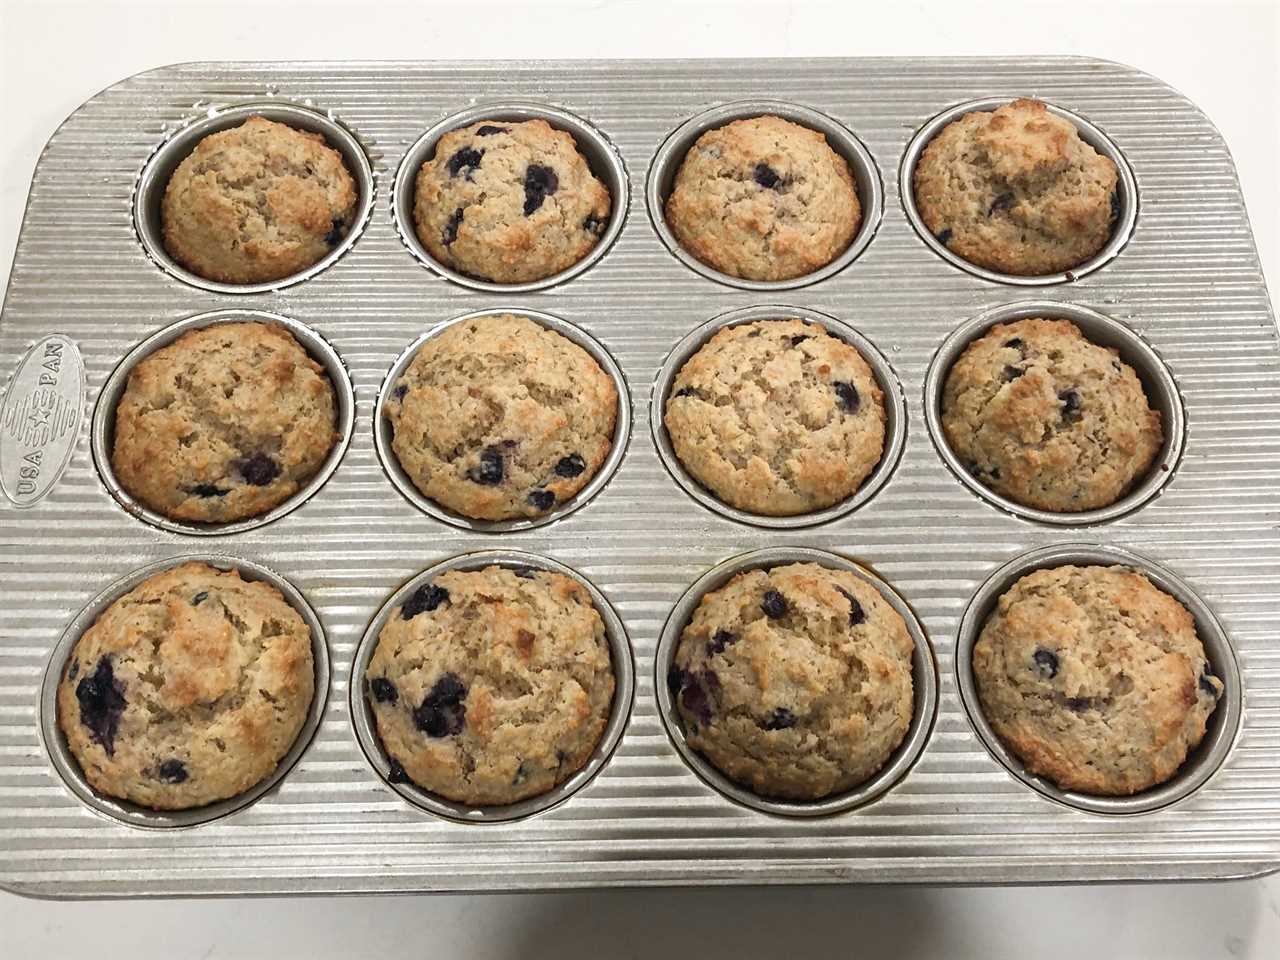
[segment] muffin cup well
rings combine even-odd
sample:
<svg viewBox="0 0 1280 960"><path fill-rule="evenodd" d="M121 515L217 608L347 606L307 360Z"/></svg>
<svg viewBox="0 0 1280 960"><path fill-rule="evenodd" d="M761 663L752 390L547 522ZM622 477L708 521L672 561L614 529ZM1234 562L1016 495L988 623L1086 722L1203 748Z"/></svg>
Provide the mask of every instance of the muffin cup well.
<svg viewBox="0 0 1280 960"><path fill-rule="evenodd" d="M190 285L219 293L246 294L274 291L309 279L324 270L350 249L366 226L374 203L375 183L372 167L364 148L356 136L328 113L280 100L255 100L222 108L177 129L164 140L146 162L135 184L133 196L133 217L136 232L148 257L167 273ZM179 264L168 252L163 242L161 202L172 174L203 138L213 133L240 125L255 115L302 130L321 134L329 147L338 151L355 183L358 195L354 220L341 242L316 263L301 271L281 279L256 283L230 283L207 279Z"/></svg>
<svg viewBox="0 0 1280 960"><path fill-rule="evenodd" d="M134 347L114 369L103 386L94 407L90 441L93 460L106 489L128 513L154 526L171 532L200 536L223 535L245 532L271 522L294 510L316 493L336 470L350 442L355 421L355 401L352 383L344 362L334 348L314 330L295 320L275 314L251 310L219 310L186 318L161 329ZM129 376L137 364L157 350L172 343L187 332L221 324L253 322L279 325L289 332L316 362L322 366L334 389L335 405L335 429L339 436L316 475L291 497L262 514L226 523L201 523L170 518L144 505L125 490L112 465L116 408L127 387Z"/></svg>
<svg viewBox="0 0 1280 960"><path fill-rule="evenodd" d="M886 358L868 339L840 320L812 309L784 305L758 305L730 311L708 320L688 334L676 346L656 375L650 406L650 426L655 446L667 470L687 494L704 506L732 520L770 529L792 529L826 523L852 512L866 503L883 487L897 465L905 444L907 421L906 402L900 381ZM694 478L679 460L664 423L665 406L672 384L683 365L721 329L755 321L794 318L820 325L833 336L853 346L869 365L884 396L885 420L884 448L879 462L853 494L832 506L805 514L775 516L753 513L735 508L721 500Z"/></svg>
<svg viewBox="0 0 1280 960"><path fill-rule="evenodd" d="M452 115L430 127L409 149L400 163L393 182L390 201L393 221L404 244L419 261L443 277L465 287L496 293L522 293L546 288L568 281L591 267L603 257L621 232L629 209L630 187L628 174L618 151L600 131L584 120L566 111L531 102L505 101L479 105ZM557 273L539 280L504 284L468 275L443 264L430 254L417 236L414 212L417 173L434 154L438 141L448 132L486 120L518 123L535 119L545 120L551 127L571 135L593 174L605 185L611 196L610 216L605 231L593 248L580 261Z"/></svg>
<svg viewBox="0 0 1280 960"><path fill-rule="evenodd" d="M765 813L793 817L815 817L845 812L875 801L899 782L918 760L927 743L935 721L939 697L937 670L932 650L923 627L909 606L886 582L867 569L840 556L813 548L777 547L756 550L722 562L704 574L680 597L664 624L655 653L654 687L664 728L681 758L704 782L733 801ZM875 588L903 619L914 644L912 661L913 709L911 722L902 742L876 773L853 789L814 801L795 801L763 797L725 776L686 741L683 723L666 680L682 633L706 593L719 589L740 572L806 562L850 572Z"/></svg>
<svg viewBox="0 0 1280 960"><path fill-rule="evenodd" d="M435 564L407 581L390 595L376 613L355 649L348 688L350 714L359 745L376 773L394 791L414 806L441 817L464 823L498 823L527 818L558 805L588 784L605 766L620 741L629 720L636 685L632 651L623 623L602 593L584 577L564 564L535 554L511 550L487 550L461 555ZM391 765L378 733L374 713L365 690L364 676L377 645L380 632L393 611L417 589L444 572L481 570L493 565L505 568L529 568L563 574L585 587L603 623L615 680L614 693L606 726L587 763L561 783L544 793L506 805L474 806L449 800L410 782L391 782Z"/></svg>
<svg viewBox="0 0 1280 960"><path fill-rule="evenodd" d="M807 107L783 101L761 99L737 101L714 107L689 119L675 129L660 146L651 164L646 185L646 200L651 221L660 238L674 256L691 269L709 279L737 288L760 291L795 289L829 278L853 262L867 248L879 227L883 213L883 189L881 176L869 151L849 129L829 116ZM702 262L679 243L666 221L665 206L679 169L688 151L702 134L737 120L764 116L773 115L823 134L831 148L847 162L854 180L861 208L861 223L849 246L828 264L802 276L780 281L764 281L741 278L720 271Z"/></svg>
<svg viewBox="0 0 1280 960"><path fill-rule="evenodd" d="M500 306L466 314L441 323L415 339L398 357L389 370L379 391L373 414L374 443L379 459L392 483L403 496L426 514L460 529L491 533L505 533L534 529L563 518L586 504L609 482L625 455L631 429L631 403L625 376L610 354L597 340L575 325L549 314L513 306ZM396 381L406 370L421 347L450 326L481 317L509 314L527 318L564 337L586 351L611 379L616 390L618 407L610 451L597 472L578 493L541 515L496 521L474 519L448 509L423 494L415 485L400 463L393 447L393 428L385 412L386 397Z"/></svg>
<svg viewBox="0 0 1280 960"><path fill-rule="evenodd" d="M41 736L55 770L73 794L94 812L134 827L155 828L190 827L220 819L253 804L283 780L308 747L324 716L328 693L331 666L322 622L302 594L287 580L261 564L221 554L191 554L155 561L117 580L91 600L70 623L54 647L44 673L38 708ZM278 590L286 602L298 612L310 631L314 672L314 692L307 716L292 746L269 775L241 794L197 808L168 811L154 810L95 791L87 781L57 722L57 692L65 664L81 637L110 605L151 577L187 562L202 562L222 571L237 571L245 581L264 581Z"/></svg>
<svg viewBox="0 0 1280 960"><path fill-rule="evenodd" d="M907 218L921 238L938 256L972 275L991 281L1020 286L1042 286L1077 280L1094 271L1115 258L1131 237L1136 221L1139 201L1136 179L1126 158L1117 145L1100 129L1079 115L1054 104L1045 102L1049 112L1074 124L1084 142L1114 163L1118 174L1116 189L1120 209L1108 241L1098 252L1077 266L1057 273L1028 276L1004 273L988 269L969 261L948 249L925 225L915 202L914 173L920 157L930 141L949 124L970 112L991 112L1011 102L1011 97L987 97L954 105L929 120L914 136L904 152L899 169L899 194Z"/></svg>
<svg viewBox="0 0 1280 960"><path fill-rule="evenodd" d="M1172 478L1182 455L1187 422L1177 385L1165 362L1148 343L1122 323L1083 306L1046 300L1017 302L990 309L964 323L943 341L927 372L924 390L924 411L929 433L941 458L962 483L988 502L1018 517L1048 524L1070 526L1085 526L1107 522L1128 514L1154 498ZM1056 512L1025 506L990 489L969 473L947 442L942 425L942 403L946 376L967 347L998 324L1036 317L1069 320L1077 325L1086 339L1095 344L1117 349L1121 360L1134 369L1152 406L1160 412L1164 437L1162 445L1148 472L1123 497L1108 506L1079 512Z"/></svg>
<svg viewBox="0 0 1280 960"><path fill-rule="evenodd" d="M1154 562L1123 549L1095 544L1068 544L1035 549L1001 566L983 583L968 604L959 625L954 657L957 687L972 726L989 753L1015 777L1046 798L1082 811L1100 814L1140 814L1153 812L1188 798L1204 785L1222 764L1235 741L1242 721L1243 701L1241 679L1235 655L1223 627L1209 607L1183 580ZM1121 565L1146 575L1153 585L1177 600L1191 613L1213 671L1224 683L1224 692L1208 721L1204 738L1171 779L1131 796L1112 797L1062 790L1047 779L1029 773L1015 754L1002 743L983 714L972 667L973 648L999 597L1024 576L1035 571L1066 565L1093 566Z"/></svg>

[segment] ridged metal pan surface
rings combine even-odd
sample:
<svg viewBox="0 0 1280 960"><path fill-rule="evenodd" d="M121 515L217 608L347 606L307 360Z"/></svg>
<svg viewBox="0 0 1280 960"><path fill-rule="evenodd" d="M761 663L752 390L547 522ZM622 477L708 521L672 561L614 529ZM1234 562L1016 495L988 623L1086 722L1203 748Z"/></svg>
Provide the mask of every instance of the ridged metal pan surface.
<svg viewBox="0 0 1280 960"><path fill-rule="evenodd" d="M70 465L46 497L24 508L0 501L0 887L54 897L527 889L630 885L842 882L1003 883L1241 877L1280 867L1280 358L1274 319L1229 150L1207 117L1165 83L1123 65L1080 58L403 63L207 63L165 67L121 82L84 103L54 134L36 169L0 323L2 375L14 375L30 347L57 333L78 345L88 382ZM283 316L314 330L345 364L355 391L355 423L348 450L322 488L274 522L218 536L216 553L263 565L293 584L321 619L333 666L323 718L301 757L266 795L218 820L180 830L141 829L96 814L67 787L41 740L40 683L55 644L89 602L110 584L148 564L210 548L208 539L152 526L126 511L104 485L91 456L88 417L111 372L138 343L183 318L231 308ZM635 426L616 473L582 508L532 530L462 530L422 512L395 489L375 451L372 413L385 375L405 346L442 321L492 307L520 307L558 317L596 339L625 375L635 425L647 425L655 376L679 341L710 318L757 304L788 305L838 319L879 348L905 394L904 450L882 487L856 510L804 528L772 529L726 517L694 501L661 463L650 430ZM913 228L903 207L899 174L915 133L957 103L1037 96L1090 123L1113 143L1133 172L1135 220L1112 258L1076 280L1035 286L1035 300L1077 304L1123 325L1156 353L1174 380L1185 418L1181 455L1157 495L1117 517L1069 528L1010 513L967 487L940 456L925 422L926 373L948 337L972 318L1029 297L1028 288L976 275L943 259ZM635 701L617 747L587 784L547 811L506 823L462 824L415 807L388 787L359 748L348 708L353 652L379 607L400 584L447 558L492 549L529 552L565 564L599 589L622 621L634 653ZM662 724L653 686L655 646L674 605L713 566L751 550L781 547L822 549L872 570L911 608L931 645L938 675L937 718L918 759L889 790L857 809L817 818L779 817L727 800L683 761ZM1185 582L1220 625L1239 667L1239 729L1210 778L1177 804L1123 818L1049 800L1003 766L974 731L956 683L957 628L976 593L1003 565L1034 550L1072 543L1130 551ZM277 289L234 293L192 285L150 259L135 229L133 194L149 158L181 126L228 106L264 100L316 111L350 133L369 161L373 207L363 228L328 266ZM617 238L588 269L537 291L478 291L423 268L395 228L393 178L408 150L439 121L486 104L539 104L587 122L620 156L631 194ZM849 131L867 152L883 190L883 214L864 250L834 274L787 290L746 290L703 275L673 255L658 234L645 191L654 158L682 124L722 104L778 100L817 112Z"/></svg>

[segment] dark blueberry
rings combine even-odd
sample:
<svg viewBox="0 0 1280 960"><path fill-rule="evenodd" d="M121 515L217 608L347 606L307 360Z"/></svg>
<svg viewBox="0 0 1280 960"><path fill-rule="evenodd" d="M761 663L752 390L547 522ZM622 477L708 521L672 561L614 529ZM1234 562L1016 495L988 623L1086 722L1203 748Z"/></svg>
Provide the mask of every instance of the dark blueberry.
<svg viewBox="0 0 1280 960"><path fill-rule="evenodd" d="M953 233L949 227L937 233L937 240L944 245L948 244L952 237Z"/></svg>
<svg viewBox="0 0 1280 960"><path fill-rule="evenodd" d="M1011 192L1005 192L995 198L989 208L988 216L993 215L996 211L1009 209L1015 204L1015 195Z"/></svg>
<svg viewBox="0 0 1280 960"><path fill-rule="evenodd" d="M409 389L407 384L401 384L396 386L393 392L393 397L399 401L404 399Z"/></svg>
<svg viewBox="0 0 1280 960"><path fill-rule="evenodd" d="M791 343L792 347L798 347L800 343L813 338L809 335L796 335L789 338Z"/></svg>
<svg viewBox="0 0 1280 960"><path fill-rule="evenodd" d="M1206 667L1199 679L1199 687L1202 692L1210 696L1218 696L1218 691L1211 681L1213 677Z"/></svg>
<svg viewBox="0 0 1280 960"><path fill-rule="evenodd" d="M522 760L519 764L512 780L512 785L518 785L524 782L528 775L530 769L526 762Z"/></svg>
<svg viewBox="0 0 1280 960"><path fill-rule="evenodd" d="M835 589L848 600L850 607L849 621L851 626L855 626L864 623L866 619L865 611L857 599L850 593L840 588Z"/></svg>
<svg viewBox="0 0 1280 960"><path fill-rule="evenodd" d="M582 457L578 453L574 453L560 459L555 466L555 473L559 476L567 478L578 477L585 469L585 463Z"/></svg>
<svg viewBox="0 0 1280 960"><path fill-rule="evenodd" d="M1081 712L1090 707L1092 701L1087 697L1082 697L1078 698L1068 698L1065 705L1071 710L1075 712Z"/></svg>
<svg viewBox="0 0 1280 960"><path fill-rule="evenodd" d="M333 247L337 245L342 241L344 234L344 223L342 219L331 219L331 229L325 236L324 241L328 246Z"/></svg>
<svg viewBox="0 0 1280 960"><path fill-rule="evenodd" d="M78 660L73 660L67 674L68 679L75 680L79 673L79 665Z"/></svg>
<svg viewBox="0 0 1280 960"><path fill-rule="evenodd" d="M555 172L551 168L537 164L531 164L527 169L524 185L525 193L525 199L523 210L524 216L529 216L541 207L546 196L554 194L558 188L558 178Z"/></svg>
<svg viewBox="0 0 1280 960"><path fill-rule="evenodd" d="M476 130L476 135L484 137L508 132L508 128L485 124Z"/></svg>
<svg viewBox="0 0 1280 960"><path fill-rule="evenodd" d="M466 707L464 702L467 695L467 689L457 676L447 672L436 683L418 708L412 712L416 726L430 737L437 738L459 733L465 724Z"/></svg>
<svg viewBox="0 0 1280 960"><path fill-rule="evenodd" d="M1024 342L1021 338L1015 337L1004 342L1003 347L1010 348L1021 350L1024 346Z"/></svg>
<svg viewBox="0 0 1280 960"><path fill-rule="evenodd" d="M1033 655L1035 668L1042 679L1052 679L1057 675L1059 668L1059 660L1054 652L1043 649L1037 649Z"/></svg>
<svg viewBox="0 0 1280 960"><path fill-rule="evenodd" d="M547 510L555 504L555 494L551 491L543 489L536 489L531 491L527 498L530 505L539 510Z"/></svg>
<svg viewBox="0 0 1280 960"><path fill-rule="evenodd" d="M1006 381L1011 381L1020 377L1025 373L1024 369L1010 365L1006 365L1003 369L1003 376Z"/></svg>
<svg viewBox="0 0 1280 960"><path fill-rule="evenodd" d="M474 149L470 147L465 147L458 150L448 161L447 166L451 177L455 177L465 169L466 173L466 179L470 180L472 171L480 166L481 161L484 151Z"/></svg>
<svg viewBox="0 0 1280 960"><path fill-rule="evenodd" d="M1118 219L1121 212L1121 204L1118 191L1113 191L1110 196L1110 211L1112 220Z"/></svg>
<svg viewBox="0 0 1280 960"><path fill-rule="evenodd" d="M247 483L256 486L266 486L275 480L281 473L280 467L272 457L262 453L255 453L250 458L239 462L235 465Z"/></svg>
<svg viewBox="0 0 1280 960"><path fill-rule="evenodd" d="M998 466L991 468L988 475L992 480L996 480L998 481L1001 477L1001 473Z"/></svg>
<svg viewBox="0 0 1280 960"><path fill-rule="evenodd" d="M692 387L684 387L672 395L672 399L689 396L699 396L699 395L696 389Z"/></svg>
<svg viewBox="0 0 1280 960"><path fill-rule="evenodd" d="M761 608L768 618L778 619L786 615L788 607L785 599L779 591L771 589L764 594L761 603Z"/></svg>
<svg viewBox="0 0 1280 960"><path fill-rule="evenodd" d="M402 619L408 620L424 612L431 612L450 599L448 591L444 588L431 584L427 584L418 588L403 605L401 609Z"/></svg>
<svg viewBox="0 0 1280 960"><path fill-rule="evenodd" d="M504 478L505 472L503 459L500 450L494 446L489 446L482 451L479 464L467 471L468 479L478 484L491 486L501 483Z"/></svg>
<svg viewBox="0 0 1280 960"><path fill-rule="evenodd" d="M712 717L712 706L707 690L711 682L703 683L715 677L714 673L707 672L698 677L686 674L686 680L681 691L680 700L683 707L695 716L702 725L709 725ZM718 679L713 683L718 687Z"/></svg>
<svg viewBox="0 0 1280 960"><path fill-rule="evenodd" d="M197 606L208 598L209 594L208 591L201 591L192 597L190 602L192 606Z"/></svg>
<svg viewBox="0 0 1280 960"><path fill-rule="evenodd" d="M185 782L189 776L184 764L179 759L169 759L162 762L158 769L158 778L166 783L177 784Z"/></svg>
<svg viewBox="0 0 1280 960"><path fill-rule="evenodd" d="M768 718L762 724L763 728L767 730L779 730L789 728L795 725L797 719L791 710L784 708L776 708Z"/></svg>
<svg viewBox="0 0 1280 960"><path fill-rule="evenodd" d="M91 739L102 745L108 756L112 756L120 717L126 705L123 684L115 679L110 658L104 655L98 662L92 676L85 676L80 679L75 691L80 711L80 722L90 730Z"/></svg>
<svg viewBox="0 0 1280 960"><path fill-rule="evenodd" d="M668 671L666 680L668 688L673 697L679 693L686 681L688 674L678 666L672 664Z"/></svg>
<svg viewBox="0 0 1280 960"><path fill-rule="evenodd" d="M1072 422L1081 419L1080 411L1082 404L1081 396L1075 389L1069 389L1058 393L1058 399L1063 403L1062 416L1064 421Z"/></svg>
<svg viewBox="0 0 1280 960"><path fill-rule="evenodd" d="M841 406L847 413L856 413L860 407L860 394L853 384L845 382L834 382L834 388Z"/></svg>
<svg viewBox="0 0 1280 960"><path fill-rule="evenodd" d="M442 245L449 246L456 240L459 227L464 218L464 209L460 207L454 210L442 231Z"/></svg>
<svg viewBox="0 0 1280 960"><path fill-rule="evenodd" d="M383 703L396 703L398 699L398 690L392 682L384 677L372 678L368 687L376 702Z"/></svg>
<svg viewBox="0 0 1280 960"><path fill-rule="evenodd" d="M513 568L513 571L516 576L523 579L535 579L535 572L532 568L523 566Z"/></svg>
<svg viewBox="0 0 1280 960"><path fill-rule="evenodd" d="M731 632L723 629L719 629L714 634L712 640L708 643L706 648L708 656L712 656L721 653L729 645L737 641L737 636Z"/></svg>
<svg viewBox="0 0 1280 960"><path fill-rule="evenodd" d="M767 164L762 162L757 164L754 169L753 178L757 184L767 189L772 189L776 188L778 184L782 182L782 178Z"/></svg>
<svg viewBox="0 0 1280 960"><path fill-rule="evenodd" d="M401 764L396 759L389 759L389 765L388 782L392 784L404 784L412 782Z"/></svg>
<svg viewBox="0 0 1280 960"><path fill-rule="evenodd" d="M198 484L190 488L190 492L202 498L221 497L226 495L228 491L220 488L212 484Z"/></svg>
<svg viewBox="0 0 1280 960"><path fill-rule="evenodd" d="M598 217L593 212L585 218L582 225L584 230L590 233L597 234L602 233L607 221Z"/></svg>

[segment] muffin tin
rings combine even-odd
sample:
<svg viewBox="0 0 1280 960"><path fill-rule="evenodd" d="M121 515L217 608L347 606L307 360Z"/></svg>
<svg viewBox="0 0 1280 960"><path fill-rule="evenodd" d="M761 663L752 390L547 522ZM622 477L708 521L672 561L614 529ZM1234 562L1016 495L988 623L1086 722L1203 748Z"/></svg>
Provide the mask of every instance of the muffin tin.
<svg viewBox="0 0 1280 960"><path fill-rule="evenodd" d="M91 98L56 131L36 170L0 325L0 357L23 381L0 405L0 465L23 453L23 416L43 410L26 352L49 342L77 344L89 386L68 468L34 503L0 505L0 886L28 894L56 897L528 889L623 885L832 882L1024 882L1234 877L1280 868L1280 608L1273 589L1280 558L1280 362L1274 321L1230 156L1213 126L1177 92L1128 66L1082 59L478 63L186 64L140 74ZM317 690L315 731L261 791L179 821L116 808L86 789L59 743L47 693L73 639L125 582L213 544L219 560L282 577L313 611L332 674ZM484 563L487 550L501 562L559 564L597 590L619 668L634 666L633 695L623 673L606 741L580 777L526 811L445 809L392 787L353 679L388 598L438 564ZM722 791L683 747L657 678L682 614L731 563L783 562L808 552L876 579L917 625L917 719L907 743L877 780L804 817ZM1226 690L1205 742L1169 785L1117 804L1062 794L1024 774L974 713L967 651L994 594L1025 565L1093 558L1137 565L1190 606ZM442 521L401 496L376 448L376 405L390 368L412 343L453 318L493 310L524 311L602 352L622 375L623 413L656 429L622 429L599 486L544 524L495 528ZM148 521L122 503L101 467L109 438L104 422L128 358L178 329L239 310L282 318L317 336L305 345L351 386L351 440L330 473L273 520L198 531ZM897 418L879 487L852 508L777 526L707 508L664 467L657 397L673 351L715 317L760 315L840 322L876 348L875 369ZM1005 505L965 479L930 429L945 362L985 325L1027 310L1070 318L1132 360L1167 419L1166 470L1115 510L1062 523ZM1089 141L1117 152L1121 179L1121 224L1097 264L1041 281L1030 304L1023 280L961 269L913 227L903 180L934 118L1032 95L1069 112ZM571 132L614 192L614 214L602 243L579 267L537 285L494 287L425 267L406 232L404 182L440 131L482 116L521 118L524 110ZM838 150L857 149L864 230L841 264L779 289L714 278L664 243L660 199L683 147L713 120L752 112L823 118ZM360 181L362 220L328 258L302 274L265 286L214 285L186 275L157 248L154 211L166 171L205 133L256 112L325 133ZM57 388L72 413L76 383Z"/></svg>

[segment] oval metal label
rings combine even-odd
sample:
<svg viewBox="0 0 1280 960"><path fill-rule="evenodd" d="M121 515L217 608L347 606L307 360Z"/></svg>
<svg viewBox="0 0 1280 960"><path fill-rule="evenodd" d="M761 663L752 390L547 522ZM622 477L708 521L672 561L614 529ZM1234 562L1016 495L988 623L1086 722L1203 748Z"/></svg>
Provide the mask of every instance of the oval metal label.
<svg viewBox="0 0 1280 960"><path fill-rule="evenodd" d="M38 341L23 358L12 378L0 404L0 491L18 507L32 506L47 495L67 467L79 433L85 398L85 369L76 344L65 336L55 334Z"/></svg>

